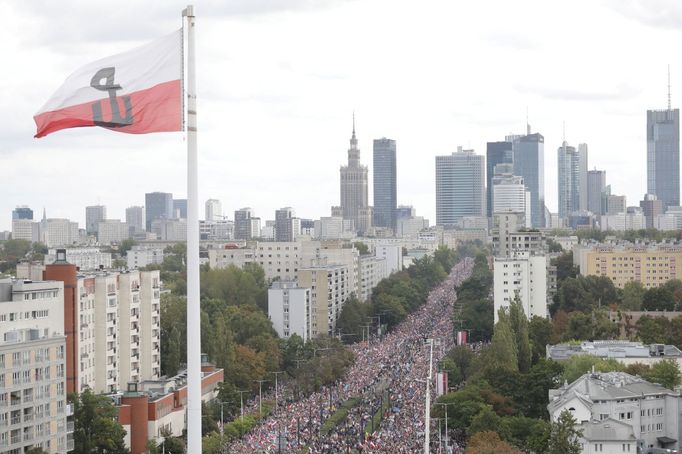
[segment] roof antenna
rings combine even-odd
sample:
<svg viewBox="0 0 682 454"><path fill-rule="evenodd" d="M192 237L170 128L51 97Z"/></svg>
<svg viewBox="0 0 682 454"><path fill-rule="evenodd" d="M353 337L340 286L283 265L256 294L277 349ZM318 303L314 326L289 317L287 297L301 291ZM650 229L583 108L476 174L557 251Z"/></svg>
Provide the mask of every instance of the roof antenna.
<svg viewBox="0 0 682 454"><path fill-rule="evenodd" d="M670 65L668 62L668 110L670 110L672 109L672 105L670 101Z"/></svg>
<svg viewBox="0 0 682 454"><path fill-rule="evenodd" d="M526 115L527 131L527 135L529 135L531 134L531 130L529 122L528 106L526 106Z"/></svg>
<svg viewBox="0 0 682 454"><path fill-rule="evenodd" d="M565 120L563 120L563 143L566 144L566 135Z"/></svg>

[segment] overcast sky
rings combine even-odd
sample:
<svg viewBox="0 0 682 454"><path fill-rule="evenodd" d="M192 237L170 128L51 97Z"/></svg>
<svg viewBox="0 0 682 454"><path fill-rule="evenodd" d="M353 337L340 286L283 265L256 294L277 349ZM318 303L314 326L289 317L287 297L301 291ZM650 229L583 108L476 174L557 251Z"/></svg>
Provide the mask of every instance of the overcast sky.
<svg viewBox="0 0 682 454"><path fill-rule="evenodd" d="M533 130L545 135L545 191L549 210L557 210L556 157L565 120L567 142L589 144L589 168L605 169L614 193L627 195L628 205L637 205L646 189L646 110L667 106L667 64L671 65L673 106L682 103L682 60L680 56L682 4L679 0L464 1L440 0L226 0L196 1L201 218L205 198L219 198L231 219L235 209L250 205L262 219L272 219L276 208L292 205L301 218L329 216L330 206L339 204L339 168L346 160L352 113L355 109L361 160L370 167L370 200L371 204L372 139L386 136L398 141L398 203L416 206L417 212L435 222L435 155L450 154L460 145L485 155L485 144L525 130L526 107ZM11 230L11 210L17 205L30 205L39 219L44 206L49 217L68 217L84 225L85 205L106 204L109 218L123 218L126 206L144 204L144 192L165 191L184 198L186 146L181 133L128 135L97 128L71 129L34 140L33 116L70 73L85 63L138 46L180 27L183 2L169 1L0 1L5 17L0 32L3 53L0 89L0 230Z"/></svg>

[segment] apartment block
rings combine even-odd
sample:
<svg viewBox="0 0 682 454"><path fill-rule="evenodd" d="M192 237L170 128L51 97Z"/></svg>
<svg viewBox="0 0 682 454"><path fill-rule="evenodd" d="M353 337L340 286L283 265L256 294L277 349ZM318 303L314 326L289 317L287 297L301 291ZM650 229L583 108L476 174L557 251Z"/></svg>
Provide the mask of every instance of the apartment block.
<svg viewBox="0 0 682 454"><path fill-rule="evenodd" d="M325 266L316 266L299 269L298 283L300 287L309 288L311 292L311 336L315 337L319 335L333 335L336 325L336 321L342 309L344 303L353 291L348 282L349 270L347 266L339 265L329 265Z"/></svg>
<svg viewBox="0 0 682 454"><path fill-rule="evenodd" d="M299 336L305 341L310 340L311 300L311 292L310 288L299 287L296 282L290 281L274 281L268 292L268 315L275 329L280 337L287 338L295 334Z"/></svg>
<svg viewBox="0 0 682 454"><path fill-rule="evenodd" d="M496 257L494 261L494 322L498 321L498 310L503 307L508 307L514 299L518 296L522 304L525 314L529 319L535 316L547 318L547 257L543 255L533 255L529 252L518 252L509 257Z"/></svg>
<svg viewBox="0 0 682 454"><path fill-rule="evenodd" d="M682 247L673 245L643 245L626 244L622 245L577 245L574 249L574 264L579 266L581 275L605 276L610 278L616 287L623 288L627 282L638 281L646 288L656 287L663 284L672 279L682 279L682 273L682 254Z"/></svg>
<svg viewBox="0 0 682 454"><path fill-rule="evenodd" d="M103 252L98 248L65 248L66 257L66 261L76 266L80 271L97 270L101 268L108 269L112 267L112 254L107 252ZM45 265L54 263L57 258L57 249L48 249L48 253L44 258Z"/></svg>
<svg viewBox="0 0 682 454"><path fill-rule="evenodd" d="M373 289L379 284L379 282L389 275L387 268L387 260L382 257L377 257L373 255L365 255L359 257L359 277L357 298L361 301L368 301L371 297Z"/></svg>
<svg viewBox="0 0 682 454"><path fill-rule="evenodd" d="M38 447L49 453L66 453L71 447L67 435L72 429L67 428L66 418L70 413L66 398L65 347L63 299L64 287L62 282L48 281L21 281L6 279L0 281L0 451L4 453L20 454L32 447Z"/></svg>
<svg viewBox="0 0 682 454"><path fill-rule="evenodd" d="M164 253L162 248L153 248L137 245L132 247L132 249L128 251L126 257L128 269L135 269L145 267L152 264L162 264L164 257Z"/></svg>
<svg viewBox="0 0 682 454"><path fill-rule="evenodd" d="M158 378L160 374L160 284L159 271L133 271L122 273L104 271L78 274L75 266L59 258L54 264L46 265L45 277L64 282L64 330L66 337L67 392L82 392L86 387L97 393L111 393L126 388L127 382Z"/></svg>

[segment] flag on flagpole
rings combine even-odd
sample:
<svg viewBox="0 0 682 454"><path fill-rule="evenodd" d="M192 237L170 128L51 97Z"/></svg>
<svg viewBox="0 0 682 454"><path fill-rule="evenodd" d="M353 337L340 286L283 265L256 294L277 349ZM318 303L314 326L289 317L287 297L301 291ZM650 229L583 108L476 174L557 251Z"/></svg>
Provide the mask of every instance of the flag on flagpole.
<svg viewBox="0 0 682 454"><path fill-rule="evenodd" d="M73 72L34 117L37 128L35 138L43 137L58 130L78 127L99 126L120 132L139 134L155 132L178 131L182 130L182 29L130 51L102 59L84 66Z"/></svg>

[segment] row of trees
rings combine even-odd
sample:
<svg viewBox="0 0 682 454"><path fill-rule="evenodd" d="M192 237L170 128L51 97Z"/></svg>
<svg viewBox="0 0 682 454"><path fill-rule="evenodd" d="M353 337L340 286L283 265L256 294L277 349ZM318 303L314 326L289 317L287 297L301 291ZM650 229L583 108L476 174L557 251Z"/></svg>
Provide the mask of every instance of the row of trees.
<svg viewBox="0 0 682 454"><path fill-rule="evenodd" d="M432 410L432 416L445 417L444 403L448 408L448 425L468 438L468 452L475 453L498 452L519 452L523 451L560 453L565 446L576 446L578 435L573 429L574 420L562 417L556 422L549 422L546 408L548 401L548 390L560 386L563 379L563 368L561 364L533 355L530 325L519 300L515 298L508 309L500 309L491 342L476 355L466 346L457 346L450 351L439 366L449 371L450 384L455 390L440 397Z"/></svg>
<svg viewBox="0 0 682 454"><path fill-rule="evenodd" d="M43 262L44 255L48 253L48 249L44 244L37 242L32 242L25 240L12 240L0 241L0 274L15 275L16 265L22 260L39 261Z"/></svg>
<svg viewBox="0 0 682 454"><path fill-rule="evenodd" d="M471 275L457 289L457 302L454 309L455 329L466 328L470 334L470 340L474 342L490 340L492 336L494 307L490 294L493 283L493 274L489 267L487 255L480 251L476 251L474 266Z"/></svg>

